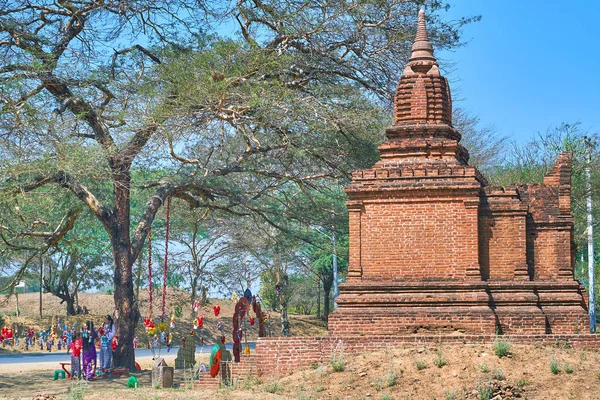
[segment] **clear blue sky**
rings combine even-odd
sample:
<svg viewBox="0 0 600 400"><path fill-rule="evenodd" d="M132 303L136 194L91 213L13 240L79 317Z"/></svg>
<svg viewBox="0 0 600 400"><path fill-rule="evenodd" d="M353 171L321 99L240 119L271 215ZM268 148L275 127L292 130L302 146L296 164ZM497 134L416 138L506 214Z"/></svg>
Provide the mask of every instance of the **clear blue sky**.
<svg viewBox="0 0 600 400"><path fill-rule="evenodd" d="M521 142L525 141L538 132L563 122L581 122L583 128L600 133L600 21L600 0L451 0L452 7L446 16L453 20L461 16L482 15L481 21L471 24L464 29L463 39L467 42L465 46L451 52L437 52L435 56L446 62L455 63L454 70L445 74L450 81L453 97L460 102L455 103L479 116L483 124L494 126L499 134Z"/></svg>

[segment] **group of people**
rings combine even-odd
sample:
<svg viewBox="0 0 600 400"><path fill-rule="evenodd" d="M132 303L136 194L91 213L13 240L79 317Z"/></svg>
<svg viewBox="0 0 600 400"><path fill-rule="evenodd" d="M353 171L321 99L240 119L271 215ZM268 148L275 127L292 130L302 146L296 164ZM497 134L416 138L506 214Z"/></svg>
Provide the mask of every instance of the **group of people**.
<svg viewBox="0 0 600 400"><path fill-rule="evenodd" d="M71 354L71 373L73 378L82 378L88 380L95 379L97 370L97 362L99 359L99 371L104 374L109 374L111 369L112 357L118 343L118 337L115 333L115 328L113 318L108 314L104 319L104 323L96 330L92 321L88 321L76 335L69 347L69 351ZM99 357L97 351L99 349Z"/></svg>

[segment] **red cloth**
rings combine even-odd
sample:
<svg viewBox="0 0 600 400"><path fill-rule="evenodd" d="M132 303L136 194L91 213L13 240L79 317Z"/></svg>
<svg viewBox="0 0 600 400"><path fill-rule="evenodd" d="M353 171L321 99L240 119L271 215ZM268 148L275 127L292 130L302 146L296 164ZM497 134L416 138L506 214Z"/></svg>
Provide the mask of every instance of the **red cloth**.
<svg viewBox="0 0 600 400"><path fill-rule="evenodd" d="M220 348L215 355L213 359L213 362L210 370L210 374L212 378L214 378L218 375L220 368L220 362L222 358L222 354Z"/></svg>
<svg viewBox="0 0 600 400"><path fill-rule="evenodd" d="M71 351L73 356L78 357L80 356L82 348L82 339L78 339L71 342L70 349Z"/></svg>

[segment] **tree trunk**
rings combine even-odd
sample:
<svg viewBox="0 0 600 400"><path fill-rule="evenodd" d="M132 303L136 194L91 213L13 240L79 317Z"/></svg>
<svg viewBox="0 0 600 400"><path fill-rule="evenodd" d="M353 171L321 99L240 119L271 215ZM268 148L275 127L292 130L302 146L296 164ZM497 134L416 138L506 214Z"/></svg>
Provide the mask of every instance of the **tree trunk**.
<svg viewBox="0 0 600 400"><path fill-rule="evenodd" d="M67 302L66 307L67 305L66 310L68 316L75 316L76 314L75 301L75 297L74 295L72 296L66 296L65 300L66 304Z"/></svg>
<svg viewBox="0 0 600 400"><path fill-rule="evenodd" d="M133 348L133 340L135 336L135 329L140 317L139 309L135 301L132 269L134 261L131 255L130 228L130 176L128 167L118 167L113 167L114 175L114 224L112 228L111 241L113 255L115 264L114 279L114 302L118 312L117 333L119 337L118 344L114 358L114 365L128 368L135 372L135 356Z"/></svg>
<svg viewBox="0 0 600 400"><path fill-rule="evenodd" d="M323 318L321 318L325 321L328 321L328 317L330 312L330 294L333 283L333 280L327 279L323 283Z"/></svg>
<svg viewBox="0 0 600 400"><path fill-rule="evenodd" d="M196 299L197 295L198 276L195 274L194 274L192 279L191 286L191 300L190 304L193 304Z"/></svg>

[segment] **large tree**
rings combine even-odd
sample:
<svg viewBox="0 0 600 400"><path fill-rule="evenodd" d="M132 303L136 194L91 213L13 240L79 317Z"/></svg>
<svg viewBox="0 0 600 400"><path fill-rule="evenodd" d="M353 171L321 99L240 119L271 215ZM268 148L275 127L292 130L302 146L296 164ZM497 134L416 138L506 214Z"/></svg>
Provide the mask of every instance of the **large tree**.
<svg viewBox="0 0 600 400"><path fill-rule="evenodd" d="M120 316L120 338L114 364L134 368L133 337L140 313L135 302L132 267L140 253L157 212L171 198L181 199L194 208L216 209L242 216L255 215L276 226L273 214L286 207L270 207L274 200L283 204L294 200L278 194L292 185L300 188L346 178L348 171L371 163L375 155L373 142L382 133L383 108L388 103L408 54L416 23L417 7L428 5L431 36L439 48L456 46L464 19L452 25L441 22L436 12L446 5L441 1L369 0L342 2L335 0L312 1L240 0L230 6L229 2L210 2L211 10L200 1L140 0L4 0L0 2L0 81L0 151L3 159L1 188L4 204L45 193L51 196L71 195L89 208L108 234L114 263L114 300ZM241 38L220 39L212 33L220 26L236 25ZM65 201L51 213L72 216L78 206ZM140 213L132 214L132 192L148 200ZM70 226L65 224L53 240L62 238ZM153 173L131 175L136 168Z"/></svg>

